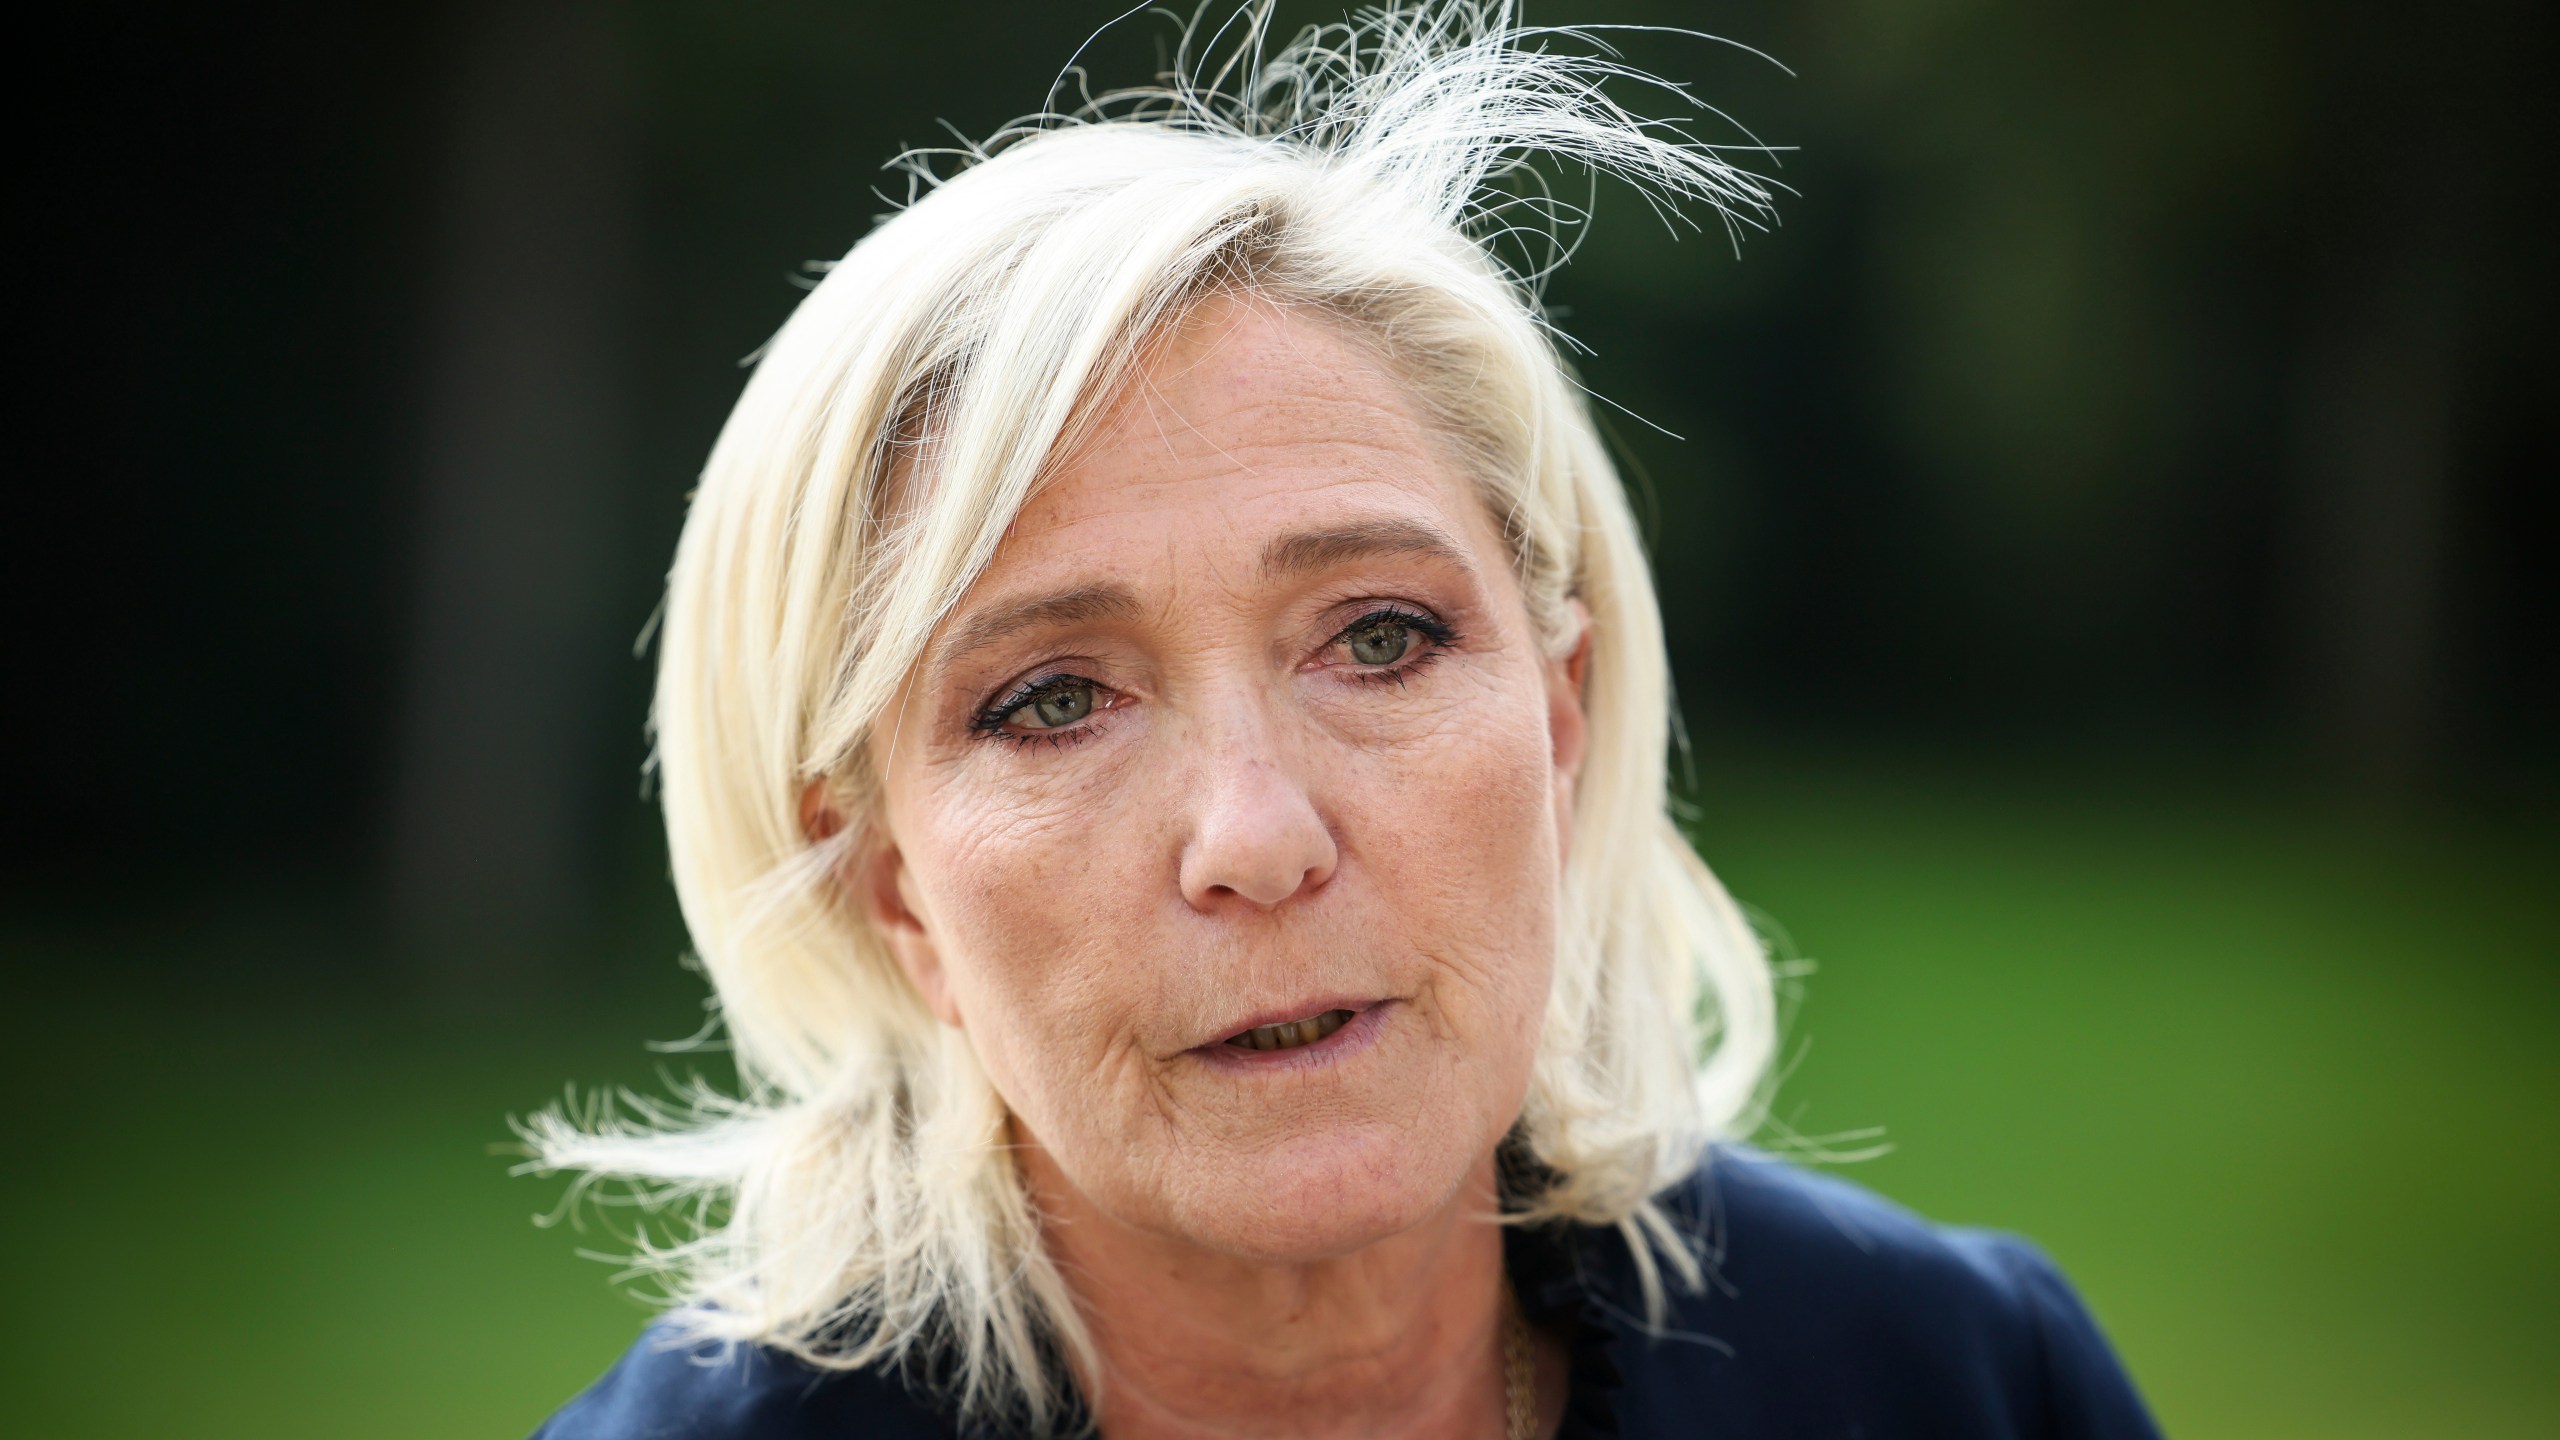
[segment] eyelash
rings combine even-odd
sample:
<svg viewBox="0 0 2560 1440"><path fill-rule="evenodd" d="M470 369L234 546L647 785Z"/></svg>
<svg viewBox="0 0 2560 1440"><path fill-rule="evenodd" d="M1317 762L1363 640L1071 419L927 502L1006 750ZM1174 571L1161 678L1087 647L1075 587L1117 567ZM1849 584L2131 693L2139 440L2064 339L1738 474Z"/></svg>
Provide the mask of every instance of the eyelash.
<svg viewBox="0 0 2560 1440"><path fill-rule="evenodd" d="M1091 733L1090 719L1071 726L1030 732L1007 729L1007 722L1022 709L1050 694L1089 684L1100 690L1099 683L1067 672L1056 672L1025 682L983 709L970 720L970 728L980 736L1023 748L1036 743L1047 743L1053 748L1080 742Z"/></svg>
<svg viewBox="0 0 2560 1440"><path fill-rule="evenodd" d="M1009 721L1018 711L1052 693L1087 684L1100 691L1100 683L1068 672L1055 672L1023 683L983 709L969 721L971 730L984 738L1013 745L1017 750L1044 742L1053 749L1084 742L1094 732L1091 719L1056 729L1026 732L1006 728ZM1381 605L1346 624L1325 644L1328 650L1362 629L1385 621L1400 625L1427 639L1429 646L1386 667L1355 670L1349 678L1360 684L1402 684L1454 646L1459 636L1454 627L1405 606Z"/></svg>
<svg viewBox="0 0 2560 1440"><path fill-rule="evenodd" d="M1359 683L1374 684L1393 683L1401 687L1416 673L1443 655L1458 639L1455 630L1443 622L1405 607L1389 604L1366 613L1342 628L1327 644L1328 649L1362 629L1385 621L1399 624L1425 638L1430 645L1383 668L1354 670L1350 678Z"/></svg>

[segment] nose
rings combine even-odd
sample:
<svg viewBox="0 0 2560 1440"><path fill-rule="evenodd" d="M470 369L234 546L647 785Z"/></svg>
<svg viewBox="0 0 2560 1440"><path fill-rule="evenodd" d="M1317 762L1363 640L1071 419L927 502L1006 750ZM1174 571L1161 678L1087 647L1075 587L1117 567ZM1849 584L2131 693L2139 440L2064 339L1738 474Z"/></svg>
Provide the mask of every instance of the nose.
<svg viewBox="0 0 2560 1440"><path fill-rule="evenodd" d="M1192 824L1180 861L1180 887L1190 906L1206 913L1242 900L1265 910L1326 883L1339 859L1334 837L1307 788L1275 750L1269 733L1245 727L1210 740L1211 752L1194 778Z"/></svg>

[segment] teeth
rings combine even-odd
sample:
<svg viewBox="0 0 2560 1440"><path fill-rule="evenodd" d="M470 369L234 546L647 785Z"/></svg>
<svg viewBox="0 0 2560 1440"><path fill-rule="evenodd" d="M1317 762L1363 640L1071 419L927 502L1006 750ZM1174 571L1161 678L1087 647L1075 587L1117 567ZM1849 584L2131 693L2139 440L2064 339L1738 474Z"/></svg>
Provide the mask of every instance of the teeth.
<svg viewBox="0 0 2560 1440"><path fill-rule="evenodd" d="M1284 1050L1314 1043L1336 1032L1353 1017L1348 1009L1335 1009L1301 1020L1257 1027L1231 1038L1226 1044L1259 1051Z"/></svg>

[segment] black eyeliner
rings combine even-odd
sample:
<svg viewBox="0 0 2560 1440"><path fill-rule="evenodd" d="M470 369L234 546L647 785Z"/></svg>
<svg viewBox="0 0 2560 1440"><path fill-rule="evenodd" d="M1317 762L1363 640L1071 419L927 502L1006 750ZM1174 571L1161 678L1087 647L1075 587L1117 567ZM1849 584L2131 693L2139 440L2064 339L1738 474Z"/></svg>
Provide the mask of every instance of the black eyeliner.
<svg viewBox="0 0 2560 1440"><path fill-rule="evenodd" d="M1049 694L1081 686L1089 686L1100 690L1099 682L1067 672L1056 672L1024 682L1000 699L981 709L970 721L971 729L988 734L1003 734L1002 728L1019 710Z"/></svg>
<svg viewBox="0 0 2560 1440"><path fill-rule="evenodd" d="M1338 643L1361 628L1382 622L1397 623L1422 633L1436 644L1444 647L1454 645L1458 638L1458 632L1446 623L1407 607L1388 604L1361 616L1340 629L1329 643Z"/></svg>

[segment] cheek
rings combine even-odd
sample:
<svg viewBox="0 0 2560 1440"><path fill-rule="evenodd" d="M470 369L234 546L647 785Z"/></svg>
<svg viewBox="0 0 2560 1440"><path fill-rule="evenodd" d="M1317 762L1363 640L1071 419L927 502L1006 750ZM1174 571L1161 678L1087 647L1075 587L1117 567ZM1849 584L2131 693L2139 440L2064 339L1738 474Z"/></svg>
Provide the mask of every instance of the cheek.
<svg viewBox="0 0 2560 1440"><path fill-rule="evenodd" d="M1491 679L1468 687L1435 717L1433 729L1390 753L1361 759L1342 803L1346 832L1416 946L1442 961L1479 1011L1473 1020L1535 1035L1551 970L1560 862L1545 711L1533 691Z"/></svg>
<svg viewBox="0 0 2560 1440"><path fill-rule="evenodd" d="M1107 922L1149 887L1140 848L1122 843L1125 827L1093 802L1099 797L1043 788L976 787L957 779L928 793L910 811L907 834L936 949L971 1040L998 1089L1019 1109L1043 1111L1042 1097L1068 1088L1083 1089L1096 1072L1124 1062L1128 977L1114 958L1120 927Z"/></svg>
<svg viewBox="0 0 2560 1440"><path fill-rule="evenodd" d="M1202 756L1160 753L1183 732L1127 733L1014 774L957 766L907 791L896 819L968 1037L1004 1100L1086 1193L1131 1216L1185 1216L1172 1229L1223 1233L1218 1217L1255 1195L1266 1210L1298 1195L1312 1217L1334 1213L1343 1177L1310 1160L1308 1133L1333 1135L1351 1172L1384 1165L1400 1178L1376 1197L1380 1206L1432 1203L1508 1126L1526 1086L1548 997L1559 877L1544 693L1533 672L1452 666L1406 692L1345 694L1296 712L1292 769L1341 846L1338 881L1257 926L1188 909L1172 876L1185 827L1203 802ZM1207 1019L1276 965L1413 998L1415 1028L1316 1101L1274 1109L1140 1048L1166 1039L1166 1016Z"/></svg>

